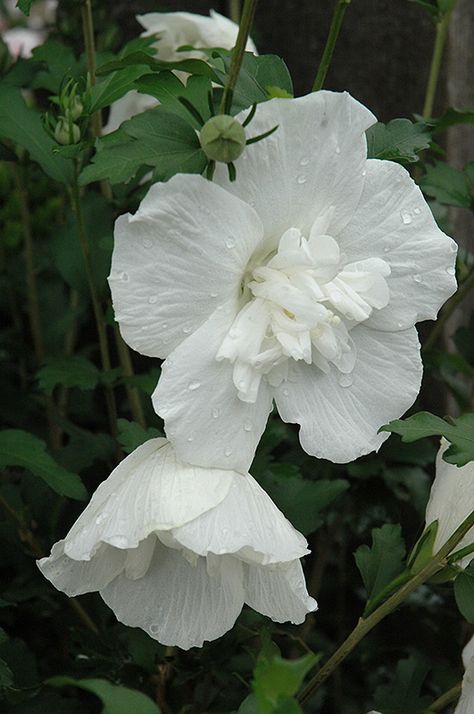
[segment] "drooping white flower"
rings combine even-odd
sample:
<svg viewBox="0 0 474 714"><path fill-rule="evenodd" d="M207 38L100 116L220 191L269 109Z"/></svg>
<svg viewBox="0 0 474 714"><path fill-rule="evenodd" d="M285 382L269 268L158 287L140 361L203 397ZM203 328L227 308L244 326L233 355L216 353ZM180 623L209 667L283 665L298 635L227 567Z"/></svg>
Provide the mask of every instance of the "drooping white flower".
<svg viewBox="0 0 474 714"><path fill-rule="evenodd" d="M59 589L71 596L98 590L120 621L128 625L140 627L162 643L187 649L220 636L231 628L245 603L278 622L301 623L308 612L316 609L316 602L307 594L300 558L308 552L306 540L290 524L250 474L189 466L179 461L166 439L152 439L128 456L98 488L87 507L64 539L53 546L50 556L39 561L40 570Z"/></svg>
<svg viewBox="0 0 474 714"><path fill-rule="evenodd" d="M456 707L454 714L471 714L474 710L474 636L463 649L462 656L465 672L463 678L461 695Z"/></svg>
<svg viewBox="0 0 474 714"><path fill-rule="evenodd" d="M442 457L444 453L449 446L449 442L443 438L436 459L436 473L426 510L425 520L427 527L437 519L438 527L433 549L434 553L438 552L454 532L474 509L474 462L470 462L461 467L447 463ZM459 550L474 543L474 527L464 537L455 548ZM474 557L472 553L456 563L461 567L465 568Z"/></svg>
<svg viewBox="0 0 474 714"><path fill-rule="evenodd" d="M10 55L14 58L22 57L29 58L32 54L32 50L42 44L46 36L43 31L31 29L27 27L14 27L3 32L1 36L8 48Z"/></svg>
<svg viewBox="0 0 474 714"><path fill-rule="evenodd" d="M239 26L223 15L211 10L210 17L186 12L171 12L167 13L155 12L137 16L138 21L144 29L140 36L145 37L157 35L159 39L153 46L156 50L156 58L165 61L178 61L192 58L207 59L206 54L198 50L178 51L180 47L187 45L197 48L219 47L225 49L234 48ZM110 113L107 124L104 128L104 133L109 133L118 128L123 121L158 104L155 98L138 92L132 91L111 105ZM249 38L245 49L250 52L257 52L253 41ZM187 75L181 72L175 73L184 81Z"/></svg>
<svg viewBox="0 0 474 714"><path fill-rule="evenodd" d="M367 158L365 131L374 121L372 113L347 94L322 91L297 99L275 99L259 105L250 126L253 136L279 125L273 135L248 148L236 162L237 181L230 183L224 166L217 169L214 183L194 175L178 175L151 188L135 215L124 215L117 220L110 283L117 320L127 344L143 354L166 359L153 400L156 411L164 418L167 434L182 459L198 465L248 469L274 400L283 421L301 424L300 443L308 453L342 463L378 448L388 435L376 433L382 424L401 415L412 403L419 390L422 368L415 322L435 318L439 308L455 288L455 243L440 231L419 189L401 165Z"/></svg>

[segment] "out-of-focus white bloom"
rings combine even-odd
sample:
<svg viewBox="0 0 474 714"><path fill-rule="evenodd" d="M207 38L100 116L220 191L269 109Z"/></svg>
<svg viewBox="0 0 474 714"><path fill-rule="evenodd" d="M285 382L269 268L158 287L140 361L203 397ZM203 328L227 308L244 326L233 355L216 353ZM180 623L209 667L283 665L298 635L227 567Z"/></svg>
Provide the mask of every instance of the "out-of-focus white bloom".
<svg viewBox="0 0 474 714"><path fill-rule="evenodd" d="M142 628L161 643L187 649L220 636L231 628L245 603L276 621L301 623L308 612L316 609L316 602L307 595L300 558L308 553L306 540L291 525L253 478L248 474L189 466L178 460L170 444L164 439L153 439L142 445L126 458L98 488L87 507L64 539L54 545L50 556L39 561L40 570L59 589L71 596L97 590L122 623Z"/></svg>
<svg viewBox="0 0 474 714"><path fill-rule="evenodd" d="M45 28L54 21L57 5L57 0L45 0L41 2L35 2L32 7L28 18L16 7L16 0L8 0L4 5L6 14L0 14L0 28L1 36L13 58L21 57L30 58L33 49L43 43L47 35ZM26 22L26 26L22 25L15 26L17 22Z"/></svg>
<svg viewBox="0 0 474 714"><path fill-rule="evenodd" d="M465 673L463 678L461 695L456 707L454 714L473 714L474 710L474 636L467 644L464 649L462 655L463 662L465 669Z"/></svg>
<svg viewBox="0 0 474 714"><path fill-rule="evenodd" d="M454 532L474 509L474 462L469 463L462 467L450 464L443 460L442 455L450 445L443 437L436 459L436 473L426 511L426 526L430 525L433 521L438 520L438 528L434 546L434 553L438 552ZM466 535L455 548L459 550L474 543L474 527ZM465 568L473 558L474 554L470 554L456 564Z"/></svg>
<svg viewBox="0 0 474 714"><path fill-rule="evenodd" d="M156 411L164 418L167 434L181 459L201 465L248 470L274 400L283 421L301 424L300 441L308 453L337 462L348 462L379 447L389 434L377 432L381 425L401 415L411 405L419 390L422 371L416 321L435 318L439 308L455 289L456 244L438 229L426 201L406 170L394 162L367 159L365 131L375 120L371 112L346 93L320 91L298 99L276 99L260 104L250 126L254 136L279 126L271 136L251 146L236 161L237 180L231 184L224 165L218 165L213 183L196 175L177 175L168 182L153 185L135 214L117 219L110 282L116 315L124 339L140 353L166 359L153 400Z"/></svg>
<svg viewBox="0 0 474 714"><path fill-rule="evenodd" d="M16 27L2 32L2 38L8 48L10 54L13 58L22 57L27 58L31 57L34 48L42 44L46 36L44 32L37 30L30 29L26 27Z"/></svg>
<svg viewBox="0 0 474 714"><path fill-rule="evenodd" d="M159 38L153 46L156 50L156 58L165 61L183 60L192 58L206 59L206 54L198 50L178 52L178 48L187 45L199 48L219 47L225 49L231 49L235 44L238 32L238 25L211 9L210 16L204 16L187 12L178 12L162 13L156 12L137 16L138 21L144 29L140 36L145 37L155 35ZM130 92L116 102L111 105L109 117L107 124L104 128L104 133L109 133L117 129L122 122L143 111L157 105L157 100L152 97L136 92ZM246 49L251 52L257 52L253 41L249 38ZM181 72L176 72L177 76L184 81L187 75Z"/></svg>

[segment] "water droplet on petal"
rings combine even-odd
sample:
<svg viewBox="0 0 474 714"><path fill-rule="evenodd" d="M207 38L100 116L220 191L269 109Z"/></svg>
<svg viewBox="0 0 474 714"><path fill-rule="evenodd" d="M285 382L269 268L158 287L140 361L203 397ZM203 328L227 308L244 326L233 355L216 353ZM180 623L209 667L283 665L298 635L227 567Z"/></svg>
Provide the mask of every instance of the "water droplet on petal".
<svg viewBox="0 0 474 714"><path fill-rule="evenodd" d="M309 163L309 158L307 157L303 157L300 162L300 165L303 166L307 166Z"/></svg>
<svg viewBox="0 0 474 714"><path fill-rule="evenodd" d="M219 417L219 410L217 408L213 408L211 412L213 418L216 419Z"/></svg>
<svg viewBox="0 0 474 714"><path fill-rule="evenodd" d="M446 269L447 274L452 276L455 275L455 271L456 272L454 267L450 267Z"/></svg>
<svg viewBox="0 0 474 714"><path fill-rule="evenodd" d="M216 298L218 297L218 293L214 292L211 292L210 295L211 298Z"/></svg>
<svg viewBox="0 0 474 714"><path fill-rule="evenodd" d="M301 175L297 177L297 183L301 185L305 184L307 179L305 175Z"/></svg>
<svg viewBox="0 0 474 714"><path fill-rule="evenodd" d="M283 388L282 390L282 394L285 396L288 396L289 394L289 390L287 388Z"/></svg>
<svg viewBox="0 0 474 714"><path fill-rule="evenodd" d="M335 149L335 153L338 154L342 153L341 152L340 146L338 144Z"/></svg>
<svg viewBox="0 0 474 714"><path fill-rule="evenodd" d="M190 391L194 391L200 388L201 384L199 381L193 381L195 382L191 382L188 386L188 388Z"/></svg>
<svg viewBox="0 0 474 714"><path fill-rule="evenodd" d="M144 238L143 241L143 245L145 248L149 248L152 246L152 242L150 239L146 238Z"/></svg>
<svg viewBox="0 0 474 714"><path fill-rule="evenodd" d="M421 214L421 209L418 207L417 206L414 210L414 214L419 215Z"/></svg>
<svg viewBox="0 0 474 714"><path fill-rule="evenodd" d="M400 321L397 324L397 325L399 329L403 329L404 325L404 323Z"/></svg>
<svg viewBox="0 0 474 714"><path fill-rule="evenodd" d="M226 457L230 457L232 454L232 449L228 447L227 447L224 452L224 453Z"/></svg>
<svg viewBox="0 0 474 714"><path fill-rule="evenodd" d="M252 429L253 427L251 422L247 421L246 421L243 426L244 431L248 432L252 431Z"/></svg>
<svg viewBox="0 0 474 714"><path fill-rule="evenodd" d="M159 625L155 624L151 624L149 628L150 633L153 634L157 634L159 631Z"/></svg>
<svg viewBox="0 0 474 714"><path fill-rule="evenodd" d="M338 380L340 386L345 388L350 387L353 383L353 379L351 375L347 374L341 374Z"/></svg>
<svg viewBox="0 0 474 714"><path fill-rule="evenodd" d="M189 436L187 439L188 442L192 442L194 439L194 437L193 436Z"/></svg>
<svg viewBox="0 0 474 714"><path fill-rule="evenodd" d="M411 224L412 220L412 218L411 214L407 211L402 211L400 215L401 215L401 218L404 225L408 225Z"/></svg>
<svg viewBox="0 0 474 714"><path fill-rule="evenodd" d="M119 279L124 281L128 281L129 280L129 276L127 272L123 271L118 274Z"/></svg>
<svg viewBox="0 0 474 714"><path fill-rule="evenodd" d="M183 327L183 333L185 334L189 334L191 331L191 327L187 326Z"/></svg>
<svg viewBox="0 0 474 714"><path fill-rule="evenodd" d="M417 274L416 273L413 277L414 282L419 283L423 282L422 281L422 279L421 275Z"/></svg>
<svg viewBox="0 0 474 714"><path fill-rule="evenodd" d="M390 251L390 247L389 246L385 246L383 250L384 253L388 253Z"/></svg>
<svg viewBox="0 0 474 714"><path fill-rule="evenodd" d="M148 299L149 304L154 304L156 303L158 299L157 296L150 296Z"/></svg>
<svg viewBox="0 0 474 714"><path fill-rule="evenodd" d="M226 247L229 249L233 249L235 246L235 239L231 238L228 238L225 242Z"/></svg>

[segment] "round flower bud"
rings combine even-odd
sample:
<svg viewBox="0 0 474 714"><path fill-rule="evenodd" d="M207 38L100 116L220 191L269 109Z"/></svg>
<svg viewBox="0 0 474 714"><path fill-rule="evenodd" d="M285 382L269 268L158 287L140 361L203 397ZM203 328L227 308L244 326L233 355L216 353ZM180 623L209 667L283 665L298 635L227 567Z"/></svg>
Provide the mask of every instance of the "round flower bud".
<svg viewBox="0 0 474 714"><path fill-rule="evenodd" d="M60 117L54 132L54 136L57 142L63 145L75 144L79 142L81 137L79 128L76 124L68 122L64 117Z"/></svg>
<svg viewBox="0 0 474 714"><path fill-rule="evenodd" d="M83 105L79 97L75 96L71 97L68 108L69 114L73 121L77 120L82 114L83 110Z"/></svg>
<svg viewBox="0 0 474 714"><path fill-rule="evenodd" d="M244 150L246 143L246 138L244 129L240 123L233 117L228 115L218 115L208 120L204 125L200 133L200 142L203 150L207 157L211 160L227 163L232 162L238 158Z"/></svg>

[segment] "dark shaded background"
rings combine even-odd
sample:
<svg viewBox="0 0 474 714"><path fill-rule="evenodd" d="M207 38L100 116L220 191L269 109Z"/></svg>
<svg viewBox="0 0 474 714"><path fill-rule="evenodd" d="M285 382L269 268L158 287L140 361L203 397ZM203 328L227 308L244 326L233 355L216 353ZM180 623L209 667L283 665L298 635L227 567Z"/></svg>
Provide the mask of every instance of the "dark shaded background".
<svg viewBox="0 0 474 714"><path fill-rule="evenodd" d="M421 112L434 38L434 25L423 8L410 0L354 0L348 8L332 65L327 78L326 87L337 90L346 90L369 107L382 120L411 115L414 111ZM296 95L304 94L310 90L326 38L335 2L331 0L260 0L253 35L260 53L274 52L284 58L294 79ZM135 14L156 10L165 11L184 10L206 14L211 8L228 15L228 3L224 0L168 0L162 3L151 0L120 1L102 0L101 5L109 4L111 16L118 20L126 35L135 36L140 30L133 18Z"/></svg>

